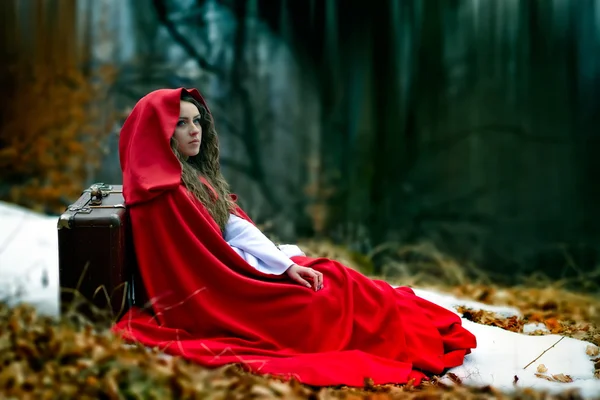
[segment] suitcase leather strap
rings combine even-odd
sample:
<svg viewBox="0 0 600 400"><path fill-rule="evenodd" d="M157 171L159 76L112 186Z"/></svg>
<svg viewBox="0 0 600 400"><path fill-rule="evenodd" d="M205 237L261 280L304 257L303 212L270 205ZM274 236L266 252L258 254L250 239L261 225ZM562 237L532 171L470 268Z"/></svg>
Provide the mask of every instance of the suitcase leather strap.
<svg viewBox="0 0 600 400"><path fill-rule="evenodd" d="M60 217L58 223L58 228L59 230L64 228L71 229L71 221L76 213L90 214L93 209L126 208L125 204L105 205L102 204L102 199L112 193L122 193L122 190L114 190L111 185L109 185L102 183L98 183L91 185L89 189L84 190L84 193L90 193L90 202L83 206L77 206L71 205L66 209L74 214L63 213Z"/></svg>

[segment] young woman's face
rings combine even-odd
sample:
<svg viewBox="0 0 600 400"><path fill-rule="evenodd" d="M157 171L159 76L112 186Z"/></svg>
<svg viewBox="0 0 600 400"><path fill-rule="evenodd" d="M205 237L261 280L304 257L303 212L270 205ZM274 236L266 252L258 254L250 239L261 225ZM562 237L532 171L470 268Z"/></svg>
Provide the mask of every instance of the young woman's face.
<svg viewBox="0 0 600 400"><path fill-rule="evenodd" d="M199 153L202 139L201 116L197 107L192 103L185 101L180 101L180 115L175 129L174 136L178 144L178 150L183 156L188 157L194 156Z"/></svg>

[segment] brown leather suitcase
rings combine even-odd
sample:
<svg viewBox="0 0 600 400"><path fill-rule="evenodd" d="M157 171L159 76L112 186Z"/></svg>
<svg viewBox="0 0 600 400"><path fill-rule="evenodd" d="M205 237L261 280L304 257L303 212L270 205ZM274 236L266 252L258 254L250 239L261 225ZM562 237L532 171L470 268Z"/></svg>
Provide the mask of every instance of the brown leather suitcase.
<svg viewBox="0 0 600 400"><path fill-rule="evenodd" d="M147 300L137 269L127 209L124 202L121 185L109 185L98 182L82 193L81 197L60 216L58 221L59 273L61 312L76 311L94 320L110 315L114 321L133 305L143 307Z"/></svg>

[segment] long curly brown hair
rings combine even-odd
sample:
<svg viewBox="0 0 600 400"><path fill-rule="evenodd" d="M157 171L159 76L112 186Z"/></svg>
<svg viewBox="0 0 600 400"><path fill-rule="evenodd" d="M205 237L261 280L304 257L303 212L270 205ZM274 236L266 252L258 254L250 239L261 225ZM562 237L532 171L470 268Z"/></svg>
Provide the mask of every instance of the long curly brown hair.
<svg viewBox="0 0 600 400"><path fill-rule="evenodd" d="M219 156L219 143L212 115L207 109L188 93L183 90L181 100L194 104L198 108L201 117L202 137L199 154L186 159L178 150L178 143L174 137L171 138L171 147L182 166L182 180L188 191L192 194L204 205L223 232L229 217L235 206L230 196L229 186L220 171ZM215 190L217 194L216 198L210 189L199 180L200 176L204 177Z"/></svg>

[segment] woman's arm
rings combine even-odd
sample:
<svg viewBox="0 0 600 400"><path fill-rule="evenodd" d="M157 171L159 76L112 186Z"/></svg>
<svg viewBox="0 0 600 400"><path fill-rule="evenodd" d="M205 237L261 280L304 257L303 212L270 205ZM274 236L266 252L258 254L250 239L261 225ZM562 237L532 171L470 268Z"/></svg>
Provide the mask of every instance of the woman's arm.
<svg viewBox="0 0 600 400"><path fill-rule="evenodd" d="M280 275L285 273L294 281L309 288L314 288L315 292L323 288L323 274L311 268L300 266L296 264L270 240L255 226L246 220L235 215L231 214L225 229L224 237L230 246L249 264L262 273ZM303 255L304 255L297 246L293 246Z"/></svg>
<svg viewBox="0 0 600 400"><path fill-rule="evenodd" d="M235 249L247 262L260 271L264 273L279 275L283 274L294 262L285 254L276 247L274 243L270 240L256 227L247 221L235 215L231 214L227 224L225 228L224 237L231 247Z"/></svg>

